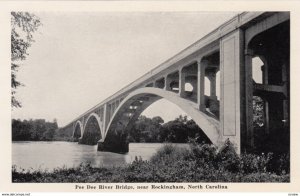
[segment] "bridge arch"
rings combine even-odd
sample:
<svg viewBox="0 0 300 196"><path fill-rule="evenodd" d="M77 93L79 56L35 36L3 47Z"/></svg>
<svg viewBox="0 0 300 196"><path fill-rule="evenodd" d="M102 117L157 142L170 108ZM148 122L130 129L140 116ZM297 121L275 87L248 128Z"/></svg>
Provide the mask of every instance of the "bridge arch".
<svg viewBox="0 0 300 196"><path fill-rule="evenodd" d="M73 127L73 132L72 137L75 138L81 138L83 134L83 123L82 125L81 121L78 120L75 124L74 129ZM78 131L79 129L79 133Z"/></svg>
<svg viewBox="0 0 300 196"><path fill-rule="evenodd" d="M111 118L111 120L108 125L104 136L102 140L102 143L99 148L103 150L115 151L122 152L122 148L126 148L126 144L124 144L126 137L126 130L130 129L133 125L136 120L143 111L149 106L159 99L164 98L169 101L173 103L179 107L190 116L203 131L212 143L219 146L220 140L221 140L219 132L219 121L212 117L202 112L197 109L197 104L189 100L180 97L179 95L172 92L157 88L149 87L145 87L136 90L130 93L120 104Z"/></svg>
<svg viewBox="0 0 300 196"><path fill-rule="evenodd" d="M101 129L102 122L101 124L100 117L94 112L90 114L89 115L86 120L83 128L82 135L80 143L85 144L90 144L92 145L97 143L103 136L102 127ZM93 141L90 140L92 139Z"/></svg>

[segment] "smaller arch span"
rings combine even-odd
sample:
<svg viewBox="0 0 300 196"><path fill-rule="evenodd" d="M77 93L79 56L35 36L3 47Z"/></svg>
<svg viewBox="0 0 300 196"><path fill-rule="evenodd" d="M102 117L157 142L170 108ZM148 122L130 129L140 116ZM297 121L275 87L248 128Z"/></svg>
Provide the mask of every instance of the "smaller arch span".
<svg viewBox="0 0 300 196"><path fill-rule="evenodd" d="M75 138L76 136L76 132L78 126L80 130L80 137L78 138L81 138L83 134L83 125L80 120L77 120L73 129L72 137Z"/></svg>
<svg viewBox="0 0 300 196"><path fill-rule="evenodd" d="M80 142L81 144L85 144L94 145L96 141L96 143L103 137L102 124L100 120L100 117L94 112L90 114L89 115L87 118L83 127L83 131L82 136ZM97 141L94 140L97 139Z"/></svg>

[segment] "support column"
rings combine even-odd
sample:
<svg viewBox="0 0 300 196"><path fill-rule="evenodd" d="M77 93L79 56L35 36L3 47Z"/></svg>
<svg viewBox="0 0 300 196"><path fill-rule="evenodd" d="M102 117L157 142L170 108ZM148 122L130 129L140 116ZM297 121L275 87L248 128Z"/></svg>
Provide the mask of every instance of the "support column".
<svg viewBox="0 0 300 196"><path fill-rule="evenodd" d="M109 114L110 112L109 107L107 103L105 103L104 106L103 121L103 125L102 129L104 134L105 136L105 134L107 130L106 131L110 118L109 119ZM105 139L104 137L103 140Z"/></svg>
<svg viewBox="0 0 300 196"><path fill-rule="evenodd" d="M269 114L269 104L268 100L265 100L264 103L264 115L265 123L264 121L265 125L265 133L268 134L269 134L270 130L269 132L270 128L269 121L270 121Z"/></svg>
<svg viewBox="0 0 300 196"><path fill-rule="evenodd" d="M251 148L255 147L254 146L254 141L253 122L253 88L252 69L252 65L253 51L249 49L246 49L245 52L245 102L246 106L245 104L246 130L246 136L247 146Z"/></svg>
<svg viewBox="0 0 300 196"><path fill-rule="evenodd" d="M264 101L264 119L265 133L268 134L269 134L269 102L266 98ZM268 66L265 59L264 61L263 59L264 65L262 66L261 67L263 78L263 82L262 80L263 85L268 85ZM263 57L260 56L261 60Z"/></svg>
<svg viewBox="0 0 300 196"><path fill-rule="evenodd" d="M185 97L185 80L186 74L182 68L180 71L179 69L179 96L181 97Z"/></svg>
<svg viewBox="0 0 300 196"><path fill-rule="evenodd" d="M82 119L81 123L82 122L81 136L79 139L81 140L83 136L84 132L84 127L85 129L84 125L85 127L85 119L83 115Z"/></svg>
<svg viewBox="0 0 300 196"><path fill-rule="evenodd" d="M241 107L240 103L242 98L241 97L240 89L241 83L241 74L243 47L244 40L243 39L243 32L239 29L224 37L220 41L220 72L221 78L220 82L221 84L220 107L220 140L219 138L220 143L224 143L228 139L233 144L235 148L237 153L240 154L241 150Z"/></svg>
<svg viewBox="0 0 300 196"><path fill-rule="evenodd" d="M216 92L216 72L214 71L215 72L210 72L208 76L208 77L210 81L210 98L213 99L217 99Z"/></svg>
<svg viewBox="0 0 300 196"><path fill-rule="evenodd" d="M288 89L286 88L288 88L287 81L288 83L287 74L287 70L285 62L282 66L282 76L283 88L285 88L284 92L287 97L283 100L283 120L284 126L285 128L289 126L289 104L288 97L289 97L288 93Z"/></svg>
<svg viewBox="0 0 300 196"><path fill-rule="evenodd" d="M206 107L205 106L205 97L204 93L205 83L204 85L205 79L205 69L207 65L207 61L205 60L201 61L201 59L197 61L198 68L197 77L198 88L197 93L197 100L198 106L200 111L205 111Z"/></svg>
<svg viewBox="0 0 300 196"><path fill-rule="evenodd" d="M170 91L171 90L170 85L171 81L170 76L169 78L167 74L165 77L165 85L164 89L167 91Z"/></svg>
<svg viewBox="0 0 300 196"><path fill-rule="evenodd" d="M120 101L118 99L116 102L116 109L117 109L120 103Z"/></svg>
<svg viewBox="0 0 300 196"><path fill-rule="evenodd" d="M209 105L209 109L218 119L219 117L219 101L217 100L216 91L216 71L214 70L212 71L208 74L208 78L210 81L210 94Z"/></svg>

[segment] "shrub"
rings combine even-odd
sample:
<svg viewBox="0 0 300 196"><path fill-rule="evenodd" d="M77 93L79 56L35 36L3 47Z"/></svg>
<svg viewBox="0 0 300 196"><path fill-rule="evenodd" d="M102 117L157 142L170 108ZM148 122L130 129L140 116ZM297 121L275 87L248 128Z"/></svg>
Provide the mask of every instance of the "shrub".
<svg viewBox="0 0 300 196"><path fill-rule="evenodd" d="M175 162L185 158L185 154L186 156L189 152L189 150L185 148L181 148L173 145L171 144L166 144L161 148L151 157L150 162L155 164L162 163L162 162L165 164L171 163L172 164Z"/></svg>
<svg viewBox="0 0 300 196"><path fill-rule="evenodd" d="M230 171L231 172L238 172L240 169L240 159L236 152L234 148L234 145L228 140L227 140L224 145L216 156L215 161L218 165L218 167L222 167L226 170Z"/></svg>
<svg viewBox="0 0 300 196"><path fill-rule="evenodd" d="M261 172L267 172L268 170L269 165L273 155L272 153L268 153L266 156L263 152L261 155L249 154L242 154L241 157L241 162L240 166L241 172L248 174L250 173Z"/></svg>
<svg viewBox="0 0 300 196"><path fill-rule="evenodd" d="M189 157L191 160L195 160L197 163L198 164L202 165L207 168L215 165L215 161L217 153L217 148L214 146L213 145L204 143L198 144L195 140L191 139L189 141L190 147L191 153L190 151Z"/></svg>

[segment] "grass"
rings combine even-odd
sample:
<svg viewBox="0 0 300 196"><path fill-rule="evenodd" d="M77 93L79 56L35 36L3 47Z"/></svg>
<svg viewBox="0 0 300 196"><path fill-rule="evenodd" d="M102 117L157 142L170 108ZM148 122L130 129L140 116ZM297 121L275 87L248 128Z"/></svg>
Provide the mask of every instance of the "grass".
<svg viewBox="0 0 300 196"><path fill-rule="evenodd" d="M39 182L44 183L71 182L86 182L90 183L97 182L154 182L290 182L289 167L289 156L284 156L280 159L271 153L258 155L250 154L244 154L240 156L236 155L231 145L226 146L222 152L217 152L216 148L207 144L201 144L191 143L189 149L185 148L181 148L168 144L158 150L156 154L148 161L143 160L137 156L133 162L125 166L108 168L95 168L88 164L82 164L75 168L59 168L50 172L45 170L29 171L17 171L16 166L13 166L12 173L12 178L13 182Z"/></svg>

